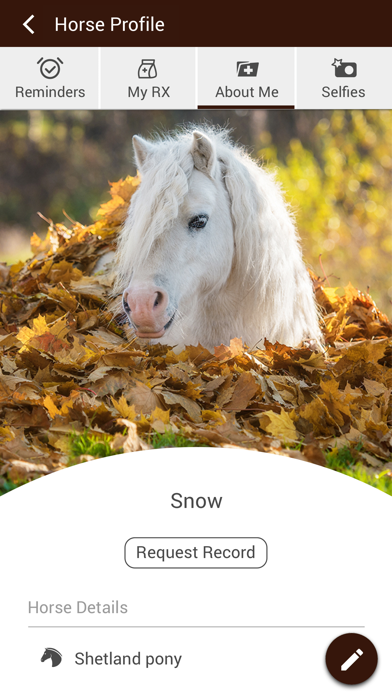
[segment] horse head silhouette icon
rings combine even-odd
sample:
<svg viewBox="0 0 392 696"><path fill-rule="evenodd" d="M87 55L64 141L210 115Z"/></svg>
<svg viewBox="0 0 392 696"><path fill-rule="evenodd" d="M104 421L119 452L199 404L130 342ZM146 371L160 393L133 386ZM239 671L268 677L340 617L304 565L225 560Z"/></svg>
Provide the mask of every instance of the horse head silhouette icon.
<svg viewBox="0 0 392 696"><path fill-rule="evenodd" d="M46 648L44 653L41 658L41 662L43 662L50 658L51 658L52 662L52 667L56 667L57 666L61 663L62 659L62 655L61 654L58 650L51 648Z"/></svg>

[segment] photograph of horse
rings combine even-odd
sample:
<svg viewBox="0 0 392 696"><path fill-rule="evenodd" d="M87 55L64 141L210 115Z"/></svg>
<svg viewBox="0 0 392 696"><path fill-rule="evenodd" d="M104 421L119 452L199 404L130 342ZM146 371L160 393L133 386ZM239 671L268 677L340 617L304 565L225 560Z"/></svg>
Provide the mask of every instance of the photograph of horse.
<svg viewBox="0 0 392 696"><path fill-rule="evenodd" d="M0 490L0 496L37 478L92 459L148 449L183 447L234 447L302 459L339 471L392 495L390 419L391 298L391 235L392 111L350 111L242 110L190 111L37 111L0 113L0 229Z"/></svg>
<svg viewBox="0 0 392 696"><path fill-rule="evenodd" d="M303 259L294 220L275 177L247 155L245 149L233 143L225 130L209 127L196 130L189 128L179 129L176 134L147 141L138 136L133 137L136 164L141 176L141 184L132 199L128 215L120 237L113 267L116 275L115 293L120 295L126 317L138 338L171 345L202 345L209 349L238 337L251 347L262 346L264 339L295 347L306 341L320 349L322 342L312 284Z"/></svg>

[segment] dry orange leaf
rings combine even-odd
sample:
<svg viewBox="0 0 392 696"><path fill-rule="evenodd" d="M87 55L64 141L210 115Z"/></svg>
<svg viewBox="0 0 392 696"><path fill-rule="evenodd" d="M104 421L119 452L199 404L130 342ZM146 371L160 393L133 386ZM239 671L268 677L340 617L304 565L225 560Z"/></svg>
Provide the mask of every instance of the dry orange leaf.
<svg viewBox="0 0 392 696"><path fill-rule="evenodd" d="M260 419L260 424L262 428L275 437L276 437L285 442L294 442L298 439L298 435L293 420L287 411L282 410L279 414L272 411L268 411L264 412Z"/></svg>

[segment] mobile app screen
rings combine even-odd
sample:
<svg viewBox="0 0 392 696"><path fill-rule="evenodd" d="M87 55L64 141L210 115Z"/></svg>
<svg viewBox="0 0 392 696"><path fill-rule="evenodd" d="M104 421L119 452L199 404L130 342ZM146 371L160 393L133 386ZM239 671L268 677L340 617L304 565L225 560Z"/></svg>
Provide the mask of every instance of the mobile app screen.
<svg viewBox="0 0 392 696"><path fill-rule="evenodd" d="M210 21L183 40L183 16L162 8L122 17L69 11L66 17L53 8L44 15L28 12L14 16L1 46L0 145L0 521L3 532L1 559L4 601L1 626L2 682L6 695L90 693L203 693L338 694L347 689L385 696L390 685L388 659L392 646L384 584L391 571L389 548L392 484L391 378L392 156L392 90L379 66L391 66L392 48L359 46L308 47L309 37L293 48L288 34L282 47L262 45L255 27L241 14L234 36L232 18L211 13Z"/></svg>

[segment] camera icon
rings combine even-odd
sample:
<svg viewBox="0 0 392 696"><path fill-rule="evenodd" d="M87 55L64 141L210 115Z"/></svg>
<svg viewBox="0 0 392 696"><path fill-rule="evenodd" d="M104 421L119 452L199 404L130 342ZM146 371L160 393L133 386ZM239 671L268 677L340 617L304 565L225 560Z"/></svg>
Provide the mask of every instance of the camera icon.
<svg viewBox="0 0 392 696"><path fill-rule="evenodd" d="M335 77L343 77L345 78L350 77L352 78L357 76L357 64L354 62L343 62L342 59L337 59L335 58L332 65L335 69Z"/></svg>

